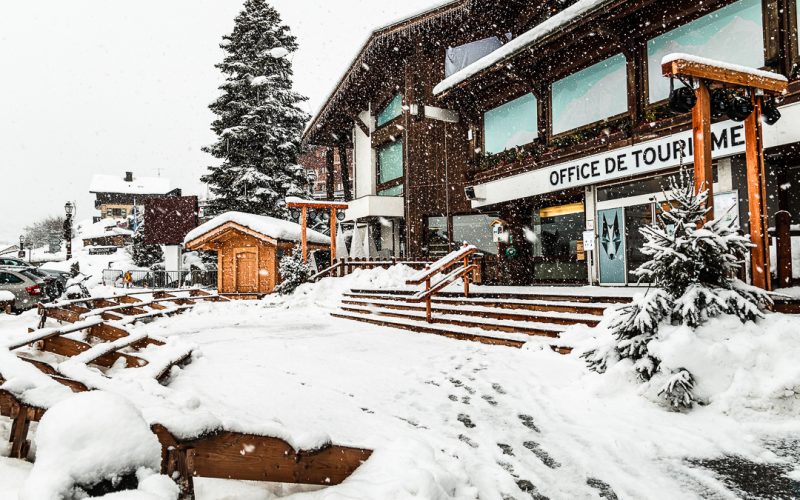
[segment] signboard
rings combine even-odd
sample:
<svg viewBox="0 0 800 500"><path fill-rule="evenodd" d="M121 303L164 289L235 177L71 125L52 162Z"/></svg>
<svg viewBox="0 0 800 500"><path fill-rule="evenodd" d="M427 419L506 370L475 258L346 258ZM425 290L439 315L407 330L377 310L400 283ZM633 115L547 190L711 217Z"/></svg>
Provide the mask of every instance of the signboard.
<svg viewBox="0 0 800 500"><path fill-rule="evenodd" d="M586 251L594 251L595 235L593 230L583 231L583 249Z"/></svg>
<svg viewBox="0 0 800 500"><path fill-rule="evenodd" d="M675 167L681 164L681 151L683 150L683 164L693 164L693 133L689 130L680 133L626 147L539 169L475 186L478 199L472 202L473 208L507 201L625 178ZM712 158L720 158L745 152L744 124L728 120L712 125Z"/></svg>

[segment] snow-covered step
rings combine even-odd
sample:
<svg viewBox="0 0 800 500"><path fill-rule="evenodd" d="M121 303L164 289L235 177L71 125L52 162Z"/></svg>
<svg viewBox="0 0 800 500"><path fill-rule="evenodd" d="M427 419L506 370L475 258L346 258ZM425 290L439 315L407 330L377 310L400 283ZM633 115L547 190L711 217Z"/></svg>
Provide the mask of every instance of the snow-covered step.
<svg viewBox="0 0 800 500"><path fill-rule="evenodd" d="M469 296L469 297L436 297L431 301L435 304L454 306L479 306L513 310L570 313L585 315L602 316L607 307L616 307L618 304L604 303L581 303L566 301L532 300L518 299L500 299ZM367 293L359 293L352 292L344 294L345 299L367 300L371 299L404 303L408 303L408 296L399 294Z"/></svg>
<svg viewBox="0 0 800 500"><path fill-rule="evenodd" d="M535 336L557 337L565 329L564 325L549 323L540 323L493 319L489 318L469 317L457 314L443 314L437 313L432 316L435 324L447 324L460 327L471 328L477 328L482 330L497 331ZM340 307L342 311L358 314L370 314L385 317L403 318L420 321L425 321L426 314L424 309L417 311L400 311L393 309L373 307L345 306Z"/></svg>
<svg viewBox="0 0 800 500"><path fill-rule="evenodd" d="M449 315L461 315L502 320L519 321L539 323L550 323L562 325L583 324L590 326L596 326L600 320L597 315L555 311L545 308L539 311L509 311L508 309L498 308L489 303L477 305L469 304L457 304L444 302L433 302L432 309L434 313ZM368 307L379 307L391 309L411 311L425 311L425 303L414 303L392 300L364 298L345 298L341 302L347 306Z"/></svg>
<svg viewBox="0 0 800 500"><path fill-rule="evenodd" d="M596 287L592 287L592 292L588 291L589 287L576 287L569 289L557 289L558 293L548 292L548 287L473 287L470 290L469 298L530 300L550 301L591 304L604 304L608 305L626 303L631 302L630 292L615 294L616 290L604 290L601 294ZM409 295L416 293L419 289L398 288L396 289L353 289L350 293L364 294ZM437 297L444 297L451 298L464 297L459 285L458 287L449 288L437 294Z"/></svg>

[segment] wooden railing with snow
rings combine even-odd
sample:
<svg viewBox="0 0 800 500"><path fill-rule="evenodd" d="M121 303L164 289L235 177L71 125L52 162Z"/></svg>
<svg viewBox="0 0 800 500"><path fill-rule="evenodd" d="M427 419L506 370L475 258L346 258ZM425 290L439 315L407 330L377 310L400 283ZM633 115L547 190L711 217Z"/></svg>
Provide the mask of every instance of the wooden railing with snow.
<svg viewBox="0 0 800 500"><path fill-rule="evenodd" d="M395 265L402 264L410 267L414 269L423 269L432 262L421 260L405 260L394 258L354 258L352 259L343 259L317 273L310 278L310 281L315 282L326 277L343 277L347 275L352 274L354 270L363 269L388 268Z"/></svg>
<svg viewBox="0 0 800 500"><path fill-rule="evenodd" d="M333 445L329 444L315 450L296 450L284 440L274 437L221 430L213 433L189 439L179 439L162 425L155 424L151 427L162 445L162 473L174 479L181 486L181 500L194 498L193 477L274 482L330 486L340 484L371 456L372 450Z"/></svg>
<svg viewBox="0 0 800 500"><path fill-rule="evenodd" d="M478 254L479 250L474 246L465 244L462 248L450 253L413 276L405 282L409 285L425 284L425 289L418 292L406 300L410 302L426 302L426 321L432 324L432 300L434 296L445 288L459 279L463 280L463 291L465 297L469 295L470 276L474 282L478 280L480 269L480 265L472 262L473 256ZM432 279L438 274L445 274L440 280L432 284Z"/></svg>

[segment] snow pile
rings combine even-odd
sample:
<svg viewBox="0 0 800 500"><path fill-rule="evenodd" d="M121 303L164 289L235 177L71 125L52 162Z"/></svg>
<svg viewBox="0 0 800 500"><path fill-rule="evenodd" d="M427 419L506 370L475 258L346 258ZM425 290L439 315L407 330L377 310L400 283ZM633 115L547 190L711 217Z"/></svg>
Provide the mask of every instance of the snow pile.
<svg viewBox="0 0 800 500"><path fill-rule="evenodd" d="M48 408L73 394L67 387L55 381L31 364L20 359L12 352L4 348L0 348L0 376L6 380L0 387L8 391L25 403L41 408Z"/></svg>
<svg viewBox="0 0 800 500"><path fill-rule="evenodd" d="M155 471L159 469L161 446L140 413L130 402L120 396L100 391L94 391L75 395L50 408L39 423L35 437L37 458L20 496L21 500L41 500L80 497L83 491L90 490L102 484L111 489L119 488L121 483L137 486L139 480L133 480L134 475L143 476L141 469ZM171 496L158 495L153 498L177 498L177 490L173 488ZM164 492L165 488L161 487L154 490Z"/></svg>
<svg viewBox="0 0 800 500"><path fill-rule="evenodd" d="M787 82L787 78L783 75L768 71L759 69L698 56L684 53L670 53L663 57L661 63L663 65L679 60L684 60L713 67L737 72L746 73L752 76L757 77Z"/></svg>
<svg viewBox="0 0 800 500"><path fill-rule="evenodd" d="M289 308L296 308L312 306L320 306L328 308L337 308L343 294L353 289L393 289L404 288L407 280L416 273L414 269L401 263L386 269L381 268L371 269L357 269L351 274L341 278L325 278L315 283L307 283L299 286L292 295L284 297L278 296L267 296L264 300L268 303Z"/></svg>
<svg viewBox="0 0 800 500"><path fill-rule="evenodd" d="M15 297L13 293L9 291L5 290L0 290L0 302L7 302L14 301Z"/></svg>
<svg viewBox="0 0 800 500"><path fill-rule="evenodd" d="M735 316L725 315L712 319L694 330L684 325L663 325L656 336L647 344L647 349L660 359L663 373L655 375L642 389L642 393L654 401L660 401L658 394L665 382L666 373L683 369L693 373L695 380L694 392L700 403L718 412L735 415L756 412L787 416L800 413L800 365L796 362L800 357L800 317L775 313L754 322L743 323ZM576 346L572 356L578 356L600 345L612 345L614 340L608 327L608 320L612 312L608 312L606 317L596 329L580 326L568 329L562 337ZM629 360L622 360L609 365L606 373L596 379L597 390L602 393L638 390L633 379L633 363Z"/></svg>
<svg viewBox="0 0 800 500"><path fill-rule="evenodd" d="M187 243L229 222L240 225L274 239L286 241L301 241L301 226L293 222L266 216L257 215L241 212L232 211L220 215L190 231L183 242ZM316 244L326 245L330 244L330 237L313 230L307 229L308 242Z"/></svg>
<svg viewBox="0 0 800 500"><path fill-rule="evenodd" d="M133 235L133 231L129 229L118 226L118 221L110 219L104 219L96 223L90 225L82 224L78 226L78 234L81 239L90 239L114 236L118 235L127 236Z"/></svg>

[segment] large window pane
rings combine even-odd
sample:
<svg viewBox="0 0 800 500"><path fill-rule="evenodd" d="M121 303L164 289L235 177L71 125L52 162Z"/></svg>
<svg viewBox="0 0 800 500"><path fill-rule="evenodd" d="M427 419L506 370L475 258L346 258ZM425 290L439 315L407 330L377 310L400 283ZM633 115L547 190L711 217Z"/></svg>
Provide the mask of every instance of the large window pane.
<svg viewBox="0 0 800 500"><path fill-rule="evenodd" d="M627 94L627 80L626 61L624 55L618 54L554 83L552 89L553 115L553 133L557 134L619 114L628 111Z"/></svg>
<svg viewBox="0 0 800 500"><path fill-rule="evenodd" d="M668 98L669 93L669 79L662 76L661 59L669 53L685 53L757 68L764 66L763 22L761 0L741 0L649 41L648 46L649 99L652 103Z"/></svg>
<svg viewBox="0 0 800 500"><path fill-rule="evenodd" d="M378 196L395 197L399 196L403 196L404 191L404 187L403 183L398 185L378 192Z"/></svg>
<svg viewBox="0 0 800 500"><path fill-rule="evenodd" d="M538 135L537 124L537 100L533 94L527 94L523 96L489 111L484 114L485 149L487 154L493 154L522 145L533 142Z"/></svg>
<svg viewBox="0 0 800 500"><path fill-rule="evenodd" d="M394 180L403 176L403 140L398 140L387 144L379 148L378 153L379 184L381 184Z"/></svg>
<svg viewBox="0 0 800 500"><path fill-rule="evenodd" d="M397 93L378 115L377 120L377 126L380 127L391 121L402 114L402 95Z"/></svg>
<svg viewBox="0 0 800 500"><path fill-rule="evenodd" d="M494 255L498 253L498 244L493 241L493 232L491 224L496 218L492 216L480 214L481 215L466 215L453 217L453 239L455 245L460 245L465 242L475 246L483 252L489 254Z"/></svg>
<svg viewBox="0 0 800 500"><path fill-rule="evenodd" d="M447 233L447 217L428 217L426 240L428 256L432 258L441 258L449 252L449 241Z"/></svg>
<svg viewBox="0 0 800 500"><path fill-rule="evenodd" d="M534 257L538 257L534 265L534 278L539 281L567 282L572 281L582 281L586 279L587 271L585 260L585 255L581 250L580 245L585 224L585 215L583 202L573 204L545 208L534 211L532 221L533 231L529 238L531 244Z"/></svg>

